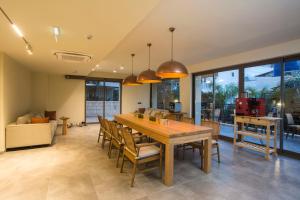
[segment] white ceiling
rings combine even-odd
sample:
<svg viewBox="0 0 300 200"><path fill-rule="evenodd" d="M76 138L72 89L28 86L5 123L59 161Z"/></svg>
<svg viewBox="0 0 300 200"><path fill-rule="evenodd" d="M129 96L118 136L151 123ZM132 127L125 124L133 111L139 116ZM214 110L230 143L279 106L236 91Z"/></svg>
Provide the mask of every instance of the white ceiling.
<svg viewBox="0 0 300 200"><path fill-rule="evenodd" d="M0 50L28 66L34 70L45 71L51 73L70 74L77 70L77 74L88 74L93 66L114 49L117 44L158 4L159 0L148 0L144 1L136 0L128 0L124 1L116 0L28 0L24 1L16 0L0 0L0 5L6 12L11 19L20 27L26 38L32 45L34 54L30 56L26 54L24 41L16 35L8 22L0 12ZM92 62L77 64L57 61L53 53L56 51L72 51L90 54L93 58ZM51 31L52 26L61 26L62 34L57 44ZM87 40L85 36L92 33L93 40Z"/></svg>
<svg viewBox="0 0 300 200"><path fill-rule="evenodd" d="M66 1L58 0L45 1L33 0L22 1L14 0L0 0L0 4L8 14L20 27L34 48L34 56L26 55L24 44L13 32L4 17L0 16L0 49L6 53L36 70L54 73L69 74L76 70L79 74L86 75L98 62L101 67L100 71L111 72L115 69L120 73L130 73L131 63L130 53L136 53L135 62L135 74L147 69L148 55L146 42L152 42L152 64L154 68L170 58L170 42L171 36L168 30L168 26L176 26L174 37L175 59L187 65L191 65L211 59L300 38L300 0L228 0L224 1L216 0L129 0L125 1L113 0ZM63 50L83 52L93 55L93 61L88 64L71 64L56 61L52 53L56 50ZM58 43L55 42L49 28L54 25L59 25L62 29L62 35ZM93 40L89 41L84 38L88 34L94 35ZM124 70L120 71L119 66L125 66Z"/></svg>
<svg viewBox="0 0 300 200"><path fill-rule="evenodd" d="M295 39L300 37L300 0L294 0L219 0L163 0L129 35L100 63L104 71L110 71L120 65L125 65L127 74L130 72L130 52L136 52L135 65L135 73L139 73L147 68L148 58L148 51L146 43L152 41L152 63L154 68L170 58L170 46L171 36L168 30L168 26L175 26L174 40L175 59L189 66L195 64L211 59L229 55Z"/></svg>

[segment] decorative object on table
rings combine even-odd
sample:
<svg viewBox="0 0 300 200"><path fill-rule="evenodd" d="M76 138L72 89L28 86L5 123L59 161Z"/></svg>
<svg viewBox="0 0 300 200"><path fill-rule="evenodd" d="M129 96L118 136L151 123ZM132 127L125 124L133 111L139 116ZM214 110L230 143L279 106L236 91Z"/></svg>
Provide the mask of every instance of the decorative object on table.
<svg viewBox="0 0 300 200"><path fill-rule="evenodd" d="M62 135L66 135L67 133L67 120L69 120L69 118L67 117L62 117L59 119L63 121L62 131Z"/></svg>
<svg viewBox="0 0 300 200"><path fill-rule="evenodd" d="M144 117L145 116L141 113L138 113L137 116L138 118L143 119Z"/></svg>
<svg viewBox="0 0 300 200"><path fill-rule="evenodd" d="M156 117L154 116L149 116L149 120L155 122L156 121Z"/></svg>
<svg viewBox="0 0 300 200"><path fill-rule="evenodd" d="M188 76L188 71L186 67L181 63L177 61L173 60L173 33L175 30L175 28L174 27L170 27L169 30L170 31L172 35L171 52L171 60L163 63L160 65L156 73L156 75L162 78L182 78Z"/></svg>
<svg viewBox="0 0 300 200"><path fill-rule="evenodd" d="M132 60L132 71L131 75L127 76L123 81L123 85L128 86L135 86L140 85L143 83L137 82L137 75L136 77L133 73L133 59L135 55L136 54L131 54Z"/></svg>
<svg viewBox="0 0 300 200"><path fill-rule="evenodd" d="M149 56L148 69L140 73L138 77L138 82L145 83L157 83L161 82L161 78L157 76L155 71L150 69L150 48L152 44L150 43L147 44L147 45L149 49Z"/></svg>

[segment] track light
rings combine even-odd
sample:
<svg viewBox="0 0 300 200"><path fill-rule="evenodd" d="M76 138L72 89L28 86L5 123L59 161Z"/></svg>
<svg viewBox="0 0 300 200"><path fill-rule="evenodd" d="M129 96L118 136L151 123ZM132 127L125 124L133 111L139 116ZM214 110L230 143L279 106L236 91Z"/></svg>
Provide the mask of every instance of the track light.
<svg viewBox="0 0 300 200"><path fill-rule="evenodd" d="M24 36L22 32L16 24L11 24L11 25L13 29L19 37L23 38Z"/></svg>

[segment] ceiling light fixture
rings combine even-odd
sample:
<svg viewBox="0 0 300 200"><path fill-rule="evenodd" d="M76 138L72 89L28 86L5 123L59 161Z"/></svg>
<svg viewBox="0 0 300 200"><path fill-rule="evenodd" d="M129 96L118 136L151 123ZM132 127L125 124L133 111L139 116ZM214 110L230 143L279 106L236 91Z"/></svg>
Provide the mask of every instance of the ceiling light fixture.
<svg viewBox="0 0 300 200"><path fill-rule="evenodd" d="M135 86L143 84L138 82L137 81L137 75L136 77L133 73L133 59L135 55L136 54L131 54L132 60L132 71L131 75L127 76L123 81L123 85L128 86Z"/></svg>
<svg viewBox="0 0 300 200"><path fill-rule="evenodd" d="M1 12L10 24L13 29L20 38L22 38L26 46L26 50L29 55L32 55L33 54L32 49L32 47L28 41L24 36L24 35L17 25L13 22L2 8L1 6L0 9Z"/></svg>
<svg viewBox="0 0 300 200"><path fill-rule="evenodd" d="M120 66L120 70L124 70L124 66Z"/></svg>
<svg viewBox="0 0 300 200"><path fill-rule="evenodd" d="M58 38L60 35L61 34L60 27L55 26L54 28L53 26L53 34L56 42L58 42Z"/></svg>
<svg viewBox="0 0 300 200"><path fill-rule="evenodd" d="M157 83L161 82L161 78L157 76L156 75L155 71L151 70L150 67L150 49L152 44L150 43L147 44L147 45L149 49L149 56L148 65L148 69L140 73L138 77L138 82L145 83Z"/></svg>
<svg viewBox="0 0 300 200"><path fill-rule="evenodd" d="M113 73L117 73L117 70L113 70Z"/></svg>
<svg viewBox="0 0 300 200"><path fill-rule="evenodd" d="M170 31L172 35L171 52L171 60L163 63L160 65L156 73L156 75L162 78L180 78L188 76L188 71L186 67L181 63L177 61L173 60L173 33L175 30L175 28L174 27L170 27L169 30Z"/></svg>
<svg viewBox="0 0 300 200"><path fill-rule="evenodd" d="M24 36L22 32L16 24L11 24L11 25L13 29L19 37L23 38Z"/></svg>

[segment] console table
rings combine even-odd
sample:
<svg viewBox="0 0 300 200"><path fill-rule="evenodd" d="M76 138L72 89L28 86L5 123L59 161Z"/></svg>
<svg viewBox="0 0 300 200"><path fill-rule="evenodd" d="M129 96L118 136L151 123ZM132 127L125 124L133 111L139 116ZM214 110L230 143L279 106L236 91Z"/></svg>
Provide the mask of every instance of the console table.
<svg viewBox="0 0 300 200"><path fill-rule="evenodd" d="M277 156L277 141L278 125L281 119L282 118L268 117L262 117L240 116L235 116L234 129L234 146L240 147L247 148L260 152L265 153L265 157L268 161L269 159L269 155L273 153L273 154ZM244 139L245 136L256 138L265 141L266 145L265 146L259 145L253 143L247 142ZM265 133L254 131L246 130L246 126L248 126L249 125L259 126L265 128ZM270 147L270 141L273 140L274 144L274 148ZM275 131L271 131L271 127L273 127ZM238 139L239 135L240 137L238 142Z"/></svg>

